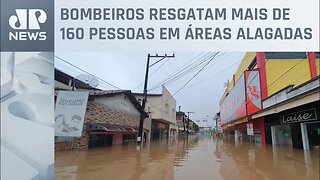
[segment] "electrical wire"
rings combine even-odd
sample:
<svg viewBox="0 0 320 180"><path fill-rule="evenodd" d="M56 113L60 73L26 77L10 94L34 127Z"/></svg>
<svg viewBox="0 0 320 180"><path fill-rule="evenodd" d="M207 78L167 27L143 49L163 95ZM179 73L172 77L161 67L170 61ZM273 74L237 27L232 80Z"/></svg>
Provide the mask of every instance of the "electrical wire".
<svg viewBox="0 0 320 180"><path fill-rule="evenodd" d="M296 80L291 83L296 82L297 82L297 81L302 79L303 77L304 79L306 75L310 74L310 72L308 72L303 75L299 77L301 78L298 79L294 79ZM316 70L318 68L320 68L319 65L320 67L320 62L315 68L311 69L311 71Z"/></svg>
<svg viewBox="0 0 320 180"><path fill-rule="evenodd" d="M284 73L280 76L268 86L267 86L266 90L267 89L271 86L276 82L279 80L290 71L294 68L306 58L303 58L300 60L294 65L290 68ZM309 54L309 53L305 56L308 58Z"/></svg>
<svg viewBox="0 0 320 180"><path fill-rule="evenodd" d="M225 71L238 64L240 61L237 61L237 62L231 65L215 74L211 76L210 76L207 78L203 80L196 83L192 84L191 85L186 87L187 88L192 87L196 85L200 84L218 75L219 75Z"/></svg>
<svg viewBox="0 0 320 180"><path fill-rule="evenodd" d="M178 93L185 87L186 87L186 85L194 79L202 70L212 62L219 53L220 52L215 53L214 55L202 68L194 75L182 86L173 94L166 100L155 106L157 106L157 107L161 105L169 100Z"/></svg>
<svg viewBox="0 0 320 180"><path fill-rule="evenodd" d="M166 62L169 62L167 61L171 58L167 59L155 70L155 71L151 73L149 77L151 78ZM139 82L139 85L135 87L132 91L134 91L141 86L144 82L143 80L140 84ZM160 60L162 60L168 57L165 57Z"/></svg>
<svg viewBox="0 0 320 180"><path fill-rule="evenodd" d="M55 56L56 58L64 62L77 69L96 78L102 82L110 86L111 87L115 88L119 90L123 90L122 89L102 79L82 69L69 62L62 58L56 55Z"/></svg>
<svg viewBox="0 0 320 180"><path fill-rule="evenodd" d="M295 64L281 75L269 85L267 87L263 89L261 89L261 93L262 92L266 90L270 87L275 83L278 81L283 77L290 71L294 68L306 58L303 58L301 59ZM253 80L258 74L258 72L250 82L249 85ZM309 55L309 52L306 56L307 59ZM263 66L265 66L265 65L267 61L266 61ZM268 59L269 60L271 57Z"/></svg>
<svg viewBox="0 0 320 180"><path fill-rule="evenodd" d="M149 91L151 91L160 87L162 87L162 85L168 85L180 79L186 75L202 67L200 66L204 64L214 56L213 54L207 53L203 55L202 54L201 59L197 59L196 58L197 62L193 62L190 64L186 65L179 70L179 71L175 73L171 76L170 76L166 79L162 81L156 85L149 89Z"/></svg>
<svg viewBox="0 0 320 180"><path fill-rule="evenodd" d="M197 58L203 53L200 53L200 54L193 58L187 63L176 72L173 74L169 76L168 77L157 84L152 88L148 90L152 90L162 86L165 82L171 79L179 74L185 70L191 65L195 62L192 61L198 60L195 58ZM191 63L189 66L190 61Z"/></svg>

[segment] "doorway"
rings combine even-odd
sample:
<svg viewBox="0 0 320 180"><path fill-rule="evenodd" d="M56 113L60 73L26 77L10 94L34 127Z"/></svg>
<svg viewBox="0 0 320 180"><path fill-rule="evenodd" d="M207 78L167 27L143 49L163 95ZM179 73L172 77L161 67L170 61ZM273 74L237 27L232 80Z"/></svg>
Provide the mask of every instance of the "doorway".
<svg viewBox="0 0 320 180"><path fill-rule="evenodd" d="M281 125L271 126L272 144L275 145L280 145L291 146L292 148L292 143L291 126L288 124L284 124L286 125Z"/></svg>
<svg viewBox="0 0 320 180"><path fill-rule="evenodd" d="M110 146L112 145L113 135L111 134L91 134L89 138L89 148L98 147L103 147Z"/></svg>
<svg viewBox="0 0 320 180"><path fill-rule="evenodd" d="M314 122L310 123L307 123L307 130L309 142L309 146L312 147L320 146L320 122Z"/></svg>

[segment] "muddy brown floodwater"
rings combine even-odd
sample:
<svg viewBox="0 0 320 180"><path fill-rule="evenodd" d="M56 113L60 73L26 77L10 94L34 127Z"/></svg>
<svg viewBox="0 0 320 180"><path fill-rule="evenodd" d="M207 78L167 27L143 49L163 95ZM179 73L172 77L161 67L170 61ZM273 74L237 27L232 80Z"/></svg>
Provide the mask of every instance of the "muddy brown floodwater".
<svg viewBox="0 0 320 180"><path fill-rule="evenodd" d="M251 180L269 179L282 180L306 179L315 180L319 179L319 150L313 150L307 151L285 147L260 146L258 145L245 143L241 144L236 144L211 137L190 137L187 139L180 139L173 142L152 142L144 146L141 151L136 149L135 144L122 146L91 149L83 151L74 151L56 152L55 157L55 179L100 180L108 179L113 180L204 180L223 179L232 180L236 179Z"/></svg>

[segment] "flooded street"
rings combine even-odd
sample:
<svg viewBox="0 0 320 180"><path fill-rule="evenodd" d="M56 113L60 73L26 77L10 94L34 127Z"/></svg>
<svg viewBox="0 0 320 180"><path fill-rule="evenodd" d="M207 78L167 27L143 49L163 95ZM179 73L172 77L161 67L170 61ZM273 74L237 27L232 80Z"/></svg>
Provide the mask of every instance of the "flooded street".
<svg viewBox="0 0 320 180"><path fill-rule="evenodd" d="M74 151L56 152L55 157L55 179L77 179L81 180L96 179L129 180L183 180L188 179L192 180L227 179L241 179L245 180L252 179L307 179L314 180L319 179L319 150L304 151L300 149L294 149L287 147L280 147L274 148L268 145L263 147L253 144L236 144L233 142L227 142L211 137L190 137L187 139L180 139L174 142L152 142L145 145L141 151L137 150L134 144L122 146L101 148L79 151Z"/></svg>

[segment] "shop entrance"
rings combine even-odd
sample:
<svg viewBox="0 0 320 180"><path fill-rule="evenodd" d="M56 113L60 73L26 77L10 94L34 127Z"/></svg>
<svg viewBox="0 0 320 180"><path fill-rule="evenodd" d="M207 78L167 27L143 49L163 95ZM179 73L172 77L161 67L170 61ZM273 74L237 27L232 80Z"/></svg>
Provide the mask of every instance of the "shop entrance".
<svg viewBox="0 0 320 180"><path fill-rule="evenodd" d="M286 125L281 125L271 126L271 130L272 142L273 145L280 145L291 146L292 148L292 143L291 126L288 124L284 124Z"/></svg>
<svg viewBox="0 0 320 180"><path fill-rule="evenodd" d="M110 146L112 145L113 135L111 134L91 134L89 138L89 148L98 147L103 147Z"/></svg>
<svg viewBox="0 0 320 180"><path fill-rule="evenodd" d="M155 120L152 121L151 132L152 132L151 135L151 139L154 140L163 140L168 138L169 128L169 124L165 123Z"/></svg>
<svg viewBox="0 0 320 180"><path fill-rule="evenodd" d="M135 143L136 135L137 134L123 134L123 139L122 140L123 144L134 144Z"/></svg>
<svg viewBox="0 0 320 180"><path fill-rule="evenodd" d="M307 130L309 142L309 146L312 147L319 147L320 145L320 122L314 122L310 123L306 123L307 127Z"/></svg>

